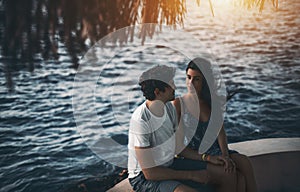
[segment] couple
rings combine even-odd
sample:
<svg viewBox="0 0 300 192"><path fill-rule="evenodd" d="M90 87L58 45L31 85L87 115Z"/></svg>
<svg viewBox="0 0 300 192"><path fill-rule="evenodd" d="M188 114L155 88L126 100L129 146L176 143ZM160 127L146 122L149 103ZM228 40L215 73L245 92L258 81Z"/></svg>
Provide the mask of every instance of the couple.
<svg viewBox="0 0 300 192"><path fill-rule="evenodd" d="M257 191L254 175L250 161L247 157L237 152L228 150L226 134L222 126L216 141L206 153L202 154L198 154L198 149L210 119L211 105L210 93L208 88L206 79L198 66L201 65L210 66L209 61L201 58L196 58L189 63L186 69L186 84L188 89L188 93L181 97L175 99L175 87L174 83L175 69L171 67L163 66L157 66L146 71L140 76L139 83L146 101L135 110L130 121L129 136L129 155L128 162L129 182L135 191L148 192L181 192L207 191L230 192L253 192ZM198 101L196 106L194 99Z"/></svg>

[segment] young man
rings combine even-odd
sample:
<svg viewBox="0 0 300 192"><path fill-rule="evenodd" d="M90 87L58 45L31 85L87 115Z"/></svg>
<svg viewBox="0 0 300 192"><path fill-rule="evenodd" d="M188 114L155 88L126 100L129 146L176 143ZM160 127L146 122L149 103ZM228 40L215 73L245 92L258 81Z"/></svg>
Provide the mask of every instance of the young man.
<svg viewBox="0 0 300 192"><path fill-rule="evenodd" d="M128 146L129 150L128 166L129 178L130 183L135 191L160 192L177 192L181 191L192 192L199 190L204 191L212 191L211 186L205 185L208 183L215 184L217 191L227 192L236 192L236 177L234 173L225 173L222 167L215 164L223 165L222 159L215 158L215 163L208 166L205 160L204 156L188 148L183 148L178 150L177 132L177 127L176 110L170 101L174 100L175 94L175 87L173 79L175 74L175 68L164 66L156 66L144 72L140 77L139 84L146 99L146 101L137 108L133 114L130 122L129 135L129 142ZM184 158L174 158L176 154Z"/></svg>

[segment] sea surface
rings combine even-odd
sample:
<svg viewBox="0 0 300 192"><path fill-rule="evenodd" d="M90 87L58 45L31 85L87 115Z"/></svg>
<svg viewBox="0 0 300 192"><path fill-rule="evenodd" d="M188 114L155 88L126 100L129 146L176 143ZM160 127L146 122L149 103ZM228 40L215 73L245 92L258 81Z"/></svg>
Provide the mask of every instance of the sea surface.
<svg viewBox="0 0 300 192"><path fill-rule="evenodd" d="M177 68L175 82L177 86L177 97L185 92L184 72L188 57L173 47L154 45L139 48L138 42L125 46L121 52L116 53L111 49L112 58L104 65L96 67L98 76L94 85L74 82L81 68L74 70L70 57L66 54L64 44L59 44L59 60L47 60L37 59L34 64L35 68L32 73L25 68L11 71L14 89L9 92L7 85L5 65L1 59L0 64L0 188L2 192L41 191L59 191L81 179L92 177L102 177L117 174L121 170L110 159L116 162L125 162L124 149L130 115L137 106L144 101L137 85L137 80L143 69L156 64L172 65ZM161 38L179 47L191 36L197 39L184 49L187 53L210 53L218 65L228 90L236 93L227 103L224 125L228 136L229 143L263 138L300 137L300 18L299 13L300 1L280 1L278 10L268 6L260 13L257 9L248 10L234 7L229 4L215 3L213 16L208 4L202 2L200 7L190 1L186 4L189 12L186 16L183 33L164 33ZM105 161L101 156L103 149L92 148L91 141L101 138L108 140L117 136L121 151L115 150L106 150ZM101 127L96 127L88 115L82 117L80 111L85 111L84 107L93 110ZM92 89L94 97L91 98L88 92L82 92L82 98L77 96L74 101L74 90L83 85ZM98 54L95 63L103 61L101 49L93 47ZM83 104L77 109L76 102ZM88 68L87 70L92 71L96 68Z"/></svg>

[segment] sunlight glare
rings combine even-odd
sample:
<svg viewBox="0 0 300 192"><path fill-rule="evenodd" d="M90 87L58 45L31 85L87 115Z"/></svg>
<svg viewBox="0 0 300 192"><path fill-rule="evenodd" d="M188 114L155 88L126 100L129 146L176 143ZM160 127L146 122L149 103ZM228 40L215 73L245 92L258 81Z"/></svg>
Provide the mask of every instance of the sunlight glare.
<svg viewBox="0 0 300 192"><path fill-rule="evenodd" d="M211 0L213 6L216 7L220 7L225 8L226 6L226 8L230 7L234 4L234 0Z"/></svg>

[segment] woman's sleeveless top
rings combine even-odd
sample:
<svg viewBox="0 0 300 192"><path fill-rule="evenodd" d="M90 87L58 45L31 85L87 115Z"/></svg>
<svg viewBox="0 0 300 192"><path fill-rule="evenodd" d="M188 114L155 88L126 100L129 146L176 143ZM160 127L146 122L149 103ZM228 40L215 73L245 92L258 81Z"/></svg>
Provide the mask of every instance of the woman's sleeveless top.
<svg viewBox="0 0 300 192"><path fill-rule="evenodd" d="M184 103L183 99L180 99L181 103L182 103L181 107L182 111L182 118L181 120L183 121L185 138L184 140L185 144L186 145L193 149L198 151L200 145L202 141L208 126L209 122L209 120L206 122L199 121L198 118L194 117L188 110L185 104ZM221 155L221 151L218 143L217 138L211 147L210 147L206 153L213 155ZM230 150L229 149L229 153L236 153L236 151Z"/></svg>

